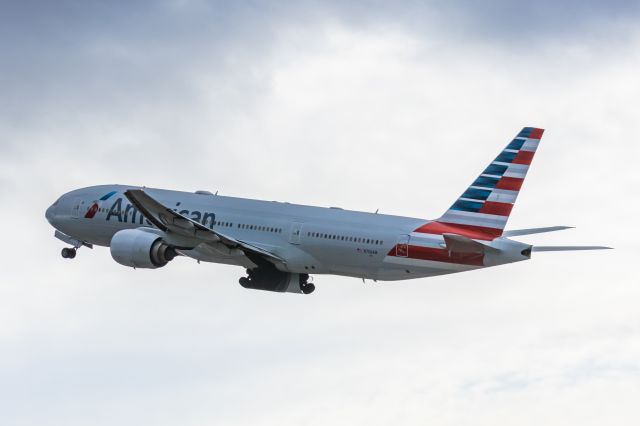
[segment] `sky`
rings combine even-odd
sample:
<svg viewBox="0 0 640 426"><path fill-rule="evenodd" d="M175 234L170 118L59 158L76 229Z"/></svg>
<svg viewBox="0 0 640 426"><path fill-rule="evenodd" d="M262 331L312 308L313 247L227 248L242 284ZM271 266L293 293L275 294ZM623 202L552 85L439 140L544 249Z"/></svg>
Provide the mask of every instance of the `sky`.
<svg viewBox="0 0 640 426"><path fill-rule="evenodd" d="M640 291L637 278L639 185L637 129L640 118L640 5L629 1L378 1L226 2L185 0L140 2L8 0L0 4L0 190L5 208L0 210L5 243L0 248L0 424L19 425L389 425L637 424L640 420ZM366 282L346 277L315 276L316 291L310 296L249 291L237 285L242 269L179 258L160 270L131 270L114 263L107 248L81 249L75 261L64 260L43 211L61 194L75 188L111 182L191 191L202 189L229 195L429 218L438 217L524 125L547 129L508 225L511 229L569 224L577 229L520 239L541 245L598 244L616 248L607 252L535 253L531 261L467 273L402 282Z"/></svg>

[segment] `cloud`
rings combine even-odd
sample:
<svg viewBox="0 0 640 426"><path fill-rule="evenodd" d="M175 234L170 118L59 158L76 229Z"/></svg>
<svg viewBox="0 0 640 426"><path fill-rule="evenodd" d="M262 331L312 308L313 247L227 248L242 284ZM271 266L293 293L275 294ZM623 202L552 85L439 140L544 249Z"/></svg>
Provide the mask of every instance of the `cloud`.
<svg viewBox="0 0 640 426"><path fill-rule="evenodd" d="M242 3L176 1L155 3L114 4L101 2L13 3L0 19L0 48L4 54L0 84L5 100L0 107L0 186L5 204L0 216L6 227L0 295L0 393L5 421L12 424L257 424L575 423L629 422L637 417L639 336L634 276L636 188L640 182L635 170L639 51L637 8L633 3L461 3L305 2L292 6L284 2ZM109 181L189 190L208 189L226 194L426 217L438 216L521 126L531 124L548 128L510 223L512 227L576 224L579 229L529 239L536 243L611 244L615 252L538 255L530 262L464 274L400 283L372 283L330 276L315 276L318 291L311 297L250 292L236 285L241 269L180 259L160 271L131 271L113 263L107 249L81 250L75 262L63 262L43 211L62 191Z"/></svg>

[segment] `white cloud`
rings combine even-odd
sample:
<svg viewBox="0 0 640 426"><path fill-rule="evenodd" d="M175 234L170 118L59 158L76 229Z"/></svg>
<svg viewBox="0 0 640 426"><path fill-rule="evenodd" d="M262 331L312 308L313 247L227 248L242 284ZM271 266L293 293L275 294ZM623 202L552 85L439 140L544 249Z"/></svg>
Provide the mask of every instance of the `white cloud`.
<svg viewBox="0 0 640 426"><path fill-rule="evenodd" d="M631 33L617 46L570 38L519 49L484 38L451 41L441 27L408 30L400 24L364 25L326 13L317 22L287 18L259 30L263 43L252 33L190 45L186 36L167 51L134 34L89 41L57 70L42 99L31 93L15 105L11 119L0 120L4 136L0 180L6 206L0 214L6 229L0 297L0 410L7 424L334 424L499 424L636 423L640 353L634 265L638 176L635 172L639 50L638 34ZM61 260L43 211L59 194L74 187L107 182L142 184L189 190L204 188L228 194L428 217L439 215L521 126L529 124L548 128L510 226L577 225L579 229L530 239L535 243L613 244L618 250L603 253L539 254L530 262L458 275L401 283L366 283L339 277L316 277L318 291L309 297L245 291L236 284L240 269L179 260L159 271L130 271L112 262L107 249L81 250L74 263ZM82 59L86 51L102 68ZM66 67L80 62L81 73Z"/></svg>

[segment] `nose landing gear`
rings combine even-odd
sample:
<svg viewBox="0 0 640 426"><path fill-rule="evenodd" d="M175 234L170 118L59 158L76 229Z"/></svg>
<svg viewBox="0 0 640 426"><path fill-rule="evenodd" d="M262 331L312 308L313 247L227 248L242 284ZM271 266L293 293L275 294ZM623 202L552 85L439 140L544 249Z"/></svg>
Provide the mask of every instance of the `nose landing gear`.
<svg viewBox="0 0 640 426"><path fill-rule="evenodd" d="M61 256L66 259L72 259L76 257L77 249L75 248L63 248L61 252Z"/></svg>
<svg viewBox="0 0 640 426"><path fill-rule="evenodd" d="M93 248L93 244L76 239L56 230L54 234L55 237L60 240L67 244L72 245L72 247L67 247L62 249L61 256L66 259L72 259L76 257L78 247L79 248L85 246L89 248Z"/></svg>

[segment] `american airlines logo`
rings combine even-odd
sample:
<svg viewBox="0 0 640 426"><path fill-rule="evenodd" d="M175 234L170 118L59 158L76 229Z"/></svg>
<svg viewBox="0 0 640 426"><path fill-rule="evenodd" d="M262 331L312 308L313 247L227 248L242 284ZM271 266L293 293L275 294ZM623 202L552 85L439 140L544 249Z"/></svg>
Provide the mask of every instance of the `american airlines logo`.
<svg viewBox="0 0 640 426"><path fill-rule="evenodd" d="M102 207L103 203L117 193L113 191L98 199L92 203L84 217L91 219L103 208L106 213L106 221L116 220L122 223L137 223L141 225L145 223L149 226L153 226L134 206L127 202L125 203L122 197L117 198L109 208ZM209 212L203 212L196 210L191 211L187 209L179 210L181 202L177 202L173 210L179 214L202 224L203 225L213 229L216 219L215 213Z"/></svg>
<svg viewBox="0 0 640 426"><path fill-rule="evenodd" d="M99 210L101 205L101 201L105 201L115 194L116 194L116 191L113 191L106 194L98 200L95 200L89 208L86 213L84 217L90 219L94 217Z"/></svg>

